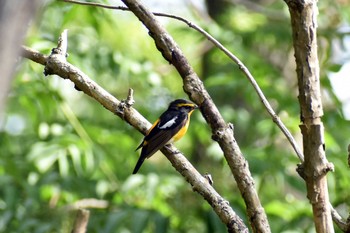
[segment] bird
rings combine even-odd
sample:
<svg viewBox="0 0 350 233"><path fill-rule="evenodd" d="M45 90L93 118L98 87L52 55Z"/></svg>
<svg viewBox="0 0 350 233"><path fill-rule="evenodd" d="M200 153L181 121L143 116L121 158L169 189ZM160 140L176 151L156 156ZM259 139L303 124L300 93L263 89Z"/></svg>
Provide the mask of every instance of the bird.
<svg viewBox="0 0 350 233"><path fill-rule="evenodd" d="M136 149L136 151L142 147L141 154L133 171L133 175L137 173L143 163L145 159L150 157L165 145L176 141L183 137L187 131L190 121L190 117L193 111L199 107L195 104L185 99L176 99L169 104L168 108L154 123L150 129L149 129L140 145Z"/></svg>

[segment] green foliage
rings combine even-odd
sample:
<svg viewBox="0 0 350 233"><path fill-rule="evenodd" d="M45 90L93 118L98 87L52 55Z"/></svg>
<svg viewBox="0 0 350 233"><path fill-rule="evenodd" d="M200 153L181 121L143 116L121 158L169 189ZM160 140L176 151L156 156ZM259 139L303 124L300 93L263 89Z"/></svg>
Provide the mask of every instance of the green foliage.
<svg viewBox="0 0 350 233"><path fill-rule="evenodd" d="M208 205L174 170L166 159L159 152L144 163L138 175L130 176L139 155L135 150L143 136L88 96L75 90L71 82L54 76L44 77L42 66L24 59L19 65L0 130L0 232L69 232L75 215L66 209L80 200L91 198L107 200L109 204L108 208L91 208L88 232L225 232L225 227ZM187 98L182 89L182 80L171 65L164 60L140 22L130 13L53 1L47 4L29 30L26 45L48 55L62 30L68 28L69 57L68 61L79 68L117 98L125 100L129 87L134 89L135 107L152 123L174 98ZM202 78L205 85L226 120L234 124L236 138L249 164L262 202L268 215L273 232L313 232L311 209L306 196L304 183L295 170L298 161L286 139L269 117L251 86L240 70L223 53L209 45L205 38L181 23L166 19L166 26ZM271 1L270 5L262 7L263 11L253 11L243 6L231 6L220 18L220 23L206 23L204 18L192 15L193 22L199 23L244 62L254 76L277 113L299 142L301 138L299 131L299 110L290 25L287 8L281 1ZM328 71L337 72L342 63L333 62L334 53L331 46L320 47L322 89L327 95L323 119L326 131L326 150L330 162L334 163L336 172L329 177L330 198L335 207L348 207L349 195L348 191L349 183L346 161L346 143L348 122L341 113L342 102L338 100L327 77ZM185 138L176 144L201 173L210 173L214 180L214 186L246 222L244 204L230 172L216 143L211 140L211 131L198 111L192 117L190 129ZM330 15L338 20L336 24L321 24L319 40L331 44L335 41L333 35L324 33L331 29L335 32L349 15L349 11L333 3L334 12L320 4L320 22L325 22Z"/></svg>

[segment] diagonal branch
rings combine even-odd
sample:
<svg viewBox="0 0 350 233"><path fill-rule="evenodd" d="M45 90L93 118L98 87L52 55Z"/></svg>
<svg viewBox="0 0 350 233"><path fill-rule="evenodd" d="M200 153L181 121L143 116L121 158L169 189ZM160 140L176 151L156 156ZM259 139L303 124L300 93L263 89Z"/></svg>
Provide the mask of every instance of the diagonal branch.
<svg viewBox="0 0 350 233"><path fill-rule="evenodd" d="M117 99L101 87L80 70L66 61L66 54L60 52L63 50L53 49L52 54L48 56L43 55L38 52L23 46L23 56L40 64L45 65L45 74L50 75L55 74L65 79L68 79L74 83L76 89L82 91L96 100L104 107L118 116L143 134L152 126L139 112L130 106L132 101L129 95L129 101L121 101ZM211 185L192 165L180 151L172 145L161 149L162 153L169 159L173 166L192 186L194 191L198 193L209 203L220 218L226 225L229 232L248 232L247 228L240 217L234 212L227 201L221 197Z"/></svg>

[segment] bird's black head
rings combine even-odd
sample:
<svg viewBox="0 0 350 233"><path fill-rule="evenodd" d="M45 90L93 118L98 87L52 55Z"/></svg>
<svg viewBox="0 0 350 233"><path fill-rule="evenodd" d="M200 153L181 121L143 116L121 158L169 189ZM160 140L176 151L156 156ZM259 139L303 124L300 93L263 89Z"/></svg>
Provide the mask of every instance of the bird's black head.
<svg viewBox="0 0 350 233"><path fill-rule="evenodd" d="M189 112L193 110L198 108L199 107L195 104L187 100L183 99L178 99L173 101L169 104L169 108L167 109L180 110L187 111Z"/></svg>

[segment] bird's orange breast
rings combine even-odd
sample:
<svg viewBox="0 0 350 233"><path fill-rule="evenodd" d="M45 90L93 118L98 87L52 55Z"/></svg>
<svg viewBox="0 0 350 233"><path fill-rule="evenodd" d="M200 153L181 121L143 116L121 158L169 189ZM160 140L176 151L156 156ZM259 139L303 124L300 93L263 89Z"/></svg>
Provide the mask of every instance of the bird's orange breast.
<svg viewBox="0 0 350 233"><path fill-rule="evenodd" d="M186 123L185 122L185 126L180 129L178 133L176 133L170 141L171 143L174 142L178 141L180 139L186 134L190 121L190 117L193 111L193 109L190 113L189 111L188 118L188 119Z"/></svg>
<svg viewBox="0 0 350 233"><path fill-rule="evenodd" d="M178 133L175 134L171 140L171 142L173 142L177 141L183 137L186 133L189 125L189 121L191 120L188 120L185 125L185 126L180 129Z"/></svg>

